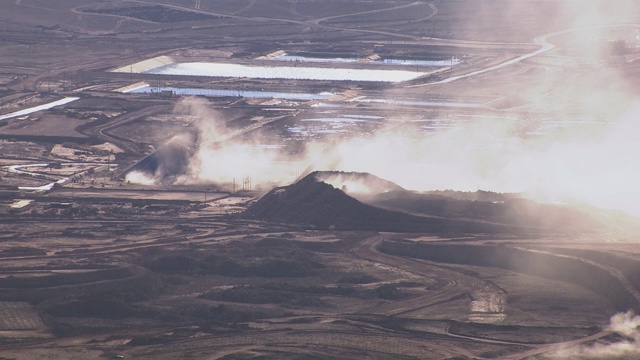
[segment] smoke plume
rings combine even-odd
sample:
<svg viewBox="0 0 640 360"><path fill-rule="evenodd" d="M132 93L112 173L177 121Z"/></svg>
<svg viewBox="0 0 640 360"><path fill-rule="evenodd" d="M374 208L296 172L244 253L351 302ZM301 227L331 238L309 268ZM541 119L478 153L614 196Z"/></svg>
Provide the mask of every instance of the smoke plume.
<svg viewBox="0 0 640 360"><path fill-rule="evenodd" d="M612 61L625 61L610 47L617 41L637 47L622 50L640 53L634 39L640 39L638 29L628 25L614 25L633 21L639 5L630 0L608 1L559 0L546 2L536 12L535 19L524 18L523 27L530 20L537 26L528 28L521 34L537 36L554 33L547 40L562 48L562 55L546 54L529 59L526 70L534 71L535 76L527 75L510 98L520 98L519 106L508 106L504 113L494 116L473 116L460 120L450 129L427 134L409 121L403 123L401 106L397 110L398 118L386 118L390 125L372 136L307 143L302 155L294 157L265 148L259 143L238 135L238 130L227 128L223 118L213 111L204 99L185 99L175 109L176 114L193 118L198 131L197 140L190 149L187 168L173 177L176 183L240 183L241 179L251 178L253 187L262 184L264 188L291 183L303 169L368 172L411 190L443 190L512 192L523 193L535 200L590 205L603 208L622 210L640 216L640 163L636 159L640 146L636 136L640 130L640 107L634 84ZM479 95L494 94L503 77L495 76L494 82L470 81ZM528 11L533 1L504 1L506 13ZM143 182L158 181L162 174L142 175L133 173L129 178ZM496 9L489 1L477 1L473 7ZM476 32L484 30L482 23L476 23ZM548 17L547 29L538 25ZM457 86L453 83L433 86L450 86Z"/></svg>
<svg viewBox="0 0 640 360"><path fill-rule="evenodd" d="M189 165L174 181L178 183L206 183L229 184L235 179L238 184L242 178L252 177L254 187L260 184L273 186L291 183L300 171L310 165L310 169L367 172L396 183L405 188L419 191L452 189L462 191L483 190L526 193L531 198L543 201L590 204L599 207L624 210L633 214L640 214L640 193L635 189L640 180L640 163L635 160L640 150L640 142L634 138L640 130L640 125L636 120L640 114L640 105L631 106L618 120L567 128L559 127L544 134L530 136L523 132L522 119L475 119L458 124L456 128L439 131L430 135L418 132L408 123L406 130L401 127L379 132L372 137L359 137L328 143L308 143L304 155L295 158L261 147L256 143L231 137L232 131L225 127L219 116L197 102L204 101L190 99L191 115L197 118L198 138L191 156L184 161ZM133 173L128 179L134 181L139 174ZM149 175L142 180L149 183Z"/></svg>
<svg viewBox="0 0 640 360"><path fill-rule="evenodd" d="M170 182L176 184L197 184L212 183L230 189L237 184L236 189L274 186L294 181L298 167L297 162L283 157L275 151L265 148L258 142L246 141L238 129L227 127L224 117L212 109L205 98L188 97L180 101L174 109L174 114L183 119L190 119L197 133L197 137L186 142L176 140L190 137L178 135L158 150L151 172L133 171L127 175L127 181L143 184L154 184ZM189 153L176 151L176 142L184 145L180 149L190 149ZM182 158L178 159L178 152Z"/></svg>
<svg viewBox="0 0 640 360"><path fill-rule="evenodd" d="M603 343L599 342L592 345L584 345L566 348L558 351L546 357L550 359L637 359L640 354L640 317L631 312L619 313L611 317L608 330L613 332L623 337L622 340L610 343Z"/></svg>
<svg viewBox="0 0 640 360"><path fill-rule="evenodd" d="M420 190L440 190L451 189L464 191L487 190L502 192L523 192L536 199L561 202L582 202L606 208L622 209L640 215L640 195L635 189L640 180L640 164L634 160L640 148L640 143L632 137L640 130L635 118L640 115L640 106L636 106L617 122L571 128L570 132L560 130L537 136L522 136L519 120L478 120L459 125L457 129L441 131L429 136L397 132L382 132L371 138L353 139L336 144L325 150L323 160L314 164L324 169L369 172L409 189Z"/></svg>

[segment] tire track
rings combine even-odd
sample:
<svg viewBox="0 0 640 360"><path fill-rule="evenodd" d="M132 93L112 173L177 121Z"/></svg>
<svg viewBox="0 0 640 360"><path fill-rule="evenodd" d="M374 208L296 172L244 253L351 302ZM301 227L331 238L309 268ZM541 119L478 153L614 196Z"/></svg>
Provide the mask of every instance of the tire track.
<svg viewBox="0 0 640 360"><path fill-rule="evenodd" d="M291 4L289 10L292 14L297 15L301 15L295 9L298 2L298 0L290 0Z"/></svg>
<svg viewBox="0 0 640 360"><path fill-rule="evenodd" d="M156 24L155 22L147 20L140 19L123 15L103 13L99 13L85 12L79 9L87 7L92 5L81 5L70 9L71 12L79 16L85 15L94 16L116 17L117 18L136 21L146 23L152 24Z"/></svg>
<svg viewBox="0 0 640 360"><path fill-rule="evenodd" d="M257 0L251 0L251 2L246 6L241 9L234 12L231 14L238 14L247 10L248 10L254 6Z"/></svg>
<svg viewBox="0 0 640 360"><path fill-rule="evenodd" d="M438 11L437 7L432 3L431 3L427 5L433 10L431 14L425 17L419 19L404 21L395 21L386 23L386 26L395 25L414 23L422 22L427 21L431 19L437 15ZM375 24L373 24L369 26L378 26Z"/></svg>
<svg viewBox="0 0 640 360"><path fill-rule="evenodd" d="M422 4L421 2L414 2L407 4L399 5L387 8L381 9L370 10L352 13L346 14L342 14L319 18L308 20L308 22L314 24L318 25L322 22L339 18L344 17L354 16L361 15L378 13L383 12L400 9L404 8L411 7Z"/></svg>
<svg viewBox="0 0 640 360"><path fill-rule="evenodd" d="M121 26L122 26L123 22L130 20L128 19L119 19L115 26L111 31L112 32L118 31Z"/></svg>

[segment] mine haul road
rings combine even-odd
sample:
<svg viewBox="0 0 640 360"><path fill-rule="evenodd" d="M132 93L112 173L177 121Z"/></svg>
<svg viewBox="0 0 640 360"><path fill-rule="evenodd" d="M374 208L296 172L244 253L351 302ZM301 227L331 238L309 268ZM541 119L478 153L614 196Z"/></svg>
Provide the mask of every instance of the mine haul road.
<svg viewBox="0 0 640 360"><path fill-rule="evenodd" d="M88 136L94 136L104 141L113 143L131 153L139 155L142 155L144 150L140 148L139 144L134 142L108 133L108 130L118 127L145 117L151 116L157 114L170 112L172 108L170 105L155 105L135 111L126 113L109 122L89 128L83 131L84 134Z"/></svg>
<svg viewBox="0 0 640 360"><path fill-rule="evenodd" d="M273 348L280 346L291 348L304 344L320 348L328 346L336 348L372 350L384 352L386 347L400 346L418 357L424 354L425 339L450 339L454 341L503 345L513 345L527 348L522 352L505 357L512 360L522 359L594 341L611 334L608 330L575 340L551 344L534 344L454 334L445 329L432 333L428 332L409 338L401 334L395 334L391 331L340 331L328 333L320 330L275 328L246 334L210 335L188 339L172 341L178 356L181 346L204 351L213 347L232 349L242 346ZM427 261L385 254L377 250L377 246L385 239L403 238L403 234L384 233L372 235L362 240L349 251L348 255L359 261L364 260L402 274L411 274L424 279L435 279L440 281L430 294L410 299L387 302L353 313L309 313L310 317L331 319L356 317L369 315L396 316L402 317L424 308L447 302L457 297L469 294L476 290L491 288L492 284L480 278L463 274L452 268ZM23 256L24 260L51 261L55 259L83 258L110 253L121 253L145 248L170 247L174 245L218 243L245 237L248 232L229 234L220 233L222 226L229 230L244 226L251 233L265 235L282 233L284 229L255 228L245 221L227 221L220 219L203 220L199 219L179 218L173 222L196 225L200 228L211 228L212 230L185 238L170 235L157 237L130 244L96 244L86 249L58 253L45 256ZM166 218L138 220L54 220L54 223L63 224L93 223L100 224L135 224L140 221L166 223ZM42 219L20 219L19 223L41 222ZM157 354L162 358L169 358L172 350L165 354ZM147 348L152 354L156 349ZM15 257L10 260L17 260L22 257Z"/></svg>
<svg viewBox="0 0 640 360"><path fill-rule="evenodd" d="M362 259L419 275L424 277L446 279L447 283L432 294L402 301L396 301L371 308L367 313L373 313L391 315L406 315L412 312L452 300L460 295L468 294L477 289L487 289L488 284L490 289L496 286L478 278L465 275L427 261L385 254L377 250L377 246L384 240L393 237L392 234L372 236L364 240L350 251L351 256ZM605 329L598 333L578 339L556 343L539 345L535 344L498 340L486 338L453 334L447 331L446 335L451 337L486 343L525 346L533 349L524 352L505 357L510 360L521 360L537 355L554 352L564 349L595 341L612 334L611 330ZM594 263L617 277L621 276L617 271ZM573 257L591 263L588 259Z"/></svg>
<svg viewBox="0 0 640 360"><path fill-rule="evenodd" d="M480 279L468 276L425 261L384 254L377 250L377 246L385 239L389 239L389 235L377 235L362 241L349 252L354 257L393 268L398 272L408 272L424 278L435 279L440 282L446 279L444 283L430 294L411 299L395 301L391 303L383 304L369 310L367 312L388 315L404 315L428 307L443 303L488 285Z"/></svg>

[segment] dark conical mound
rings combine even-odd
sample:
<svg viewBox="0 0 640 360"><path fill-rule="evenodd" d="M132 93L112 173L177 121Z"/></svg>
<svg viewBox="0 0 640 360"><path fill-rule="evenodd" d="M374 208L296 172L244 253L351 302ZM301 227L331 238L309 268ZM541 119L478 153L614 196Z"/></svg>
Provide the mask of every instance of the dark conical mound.
<svg viewBox="0 0 640 360"><path fill-rule="evenodd" d="M430 217L416 216L397 211L387 210L364 204L331 185L319 180L335 173L322 173L314 172L292 185L275 189L270 192L243 213L242 217L255 220L310 225L320 228L332 228L344 230L365 230L380 231L415 232L459 233L466 232L493 232L506 230L506 227L491 224ZM345 173L342 175L356 176L352 173Z"/></svg>

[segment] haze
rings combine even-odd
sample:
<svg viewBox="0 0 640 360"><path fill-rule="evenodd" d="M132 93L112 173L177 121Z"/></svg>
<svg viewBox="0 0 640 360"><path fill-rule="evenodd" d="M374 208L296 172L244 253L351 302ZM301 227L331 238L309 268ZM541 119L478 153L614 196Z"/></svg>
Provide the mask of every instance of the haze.
<svg viewBox="0 0 640 360"><path fill-rule="evenodd" d="M113 1L11 0L0 5L0 359L301 359L623 359L640 357L640 196L639 129L640 107L640 5L639 1L505 0L364 1L360 0L123 0Z"/></svg>

